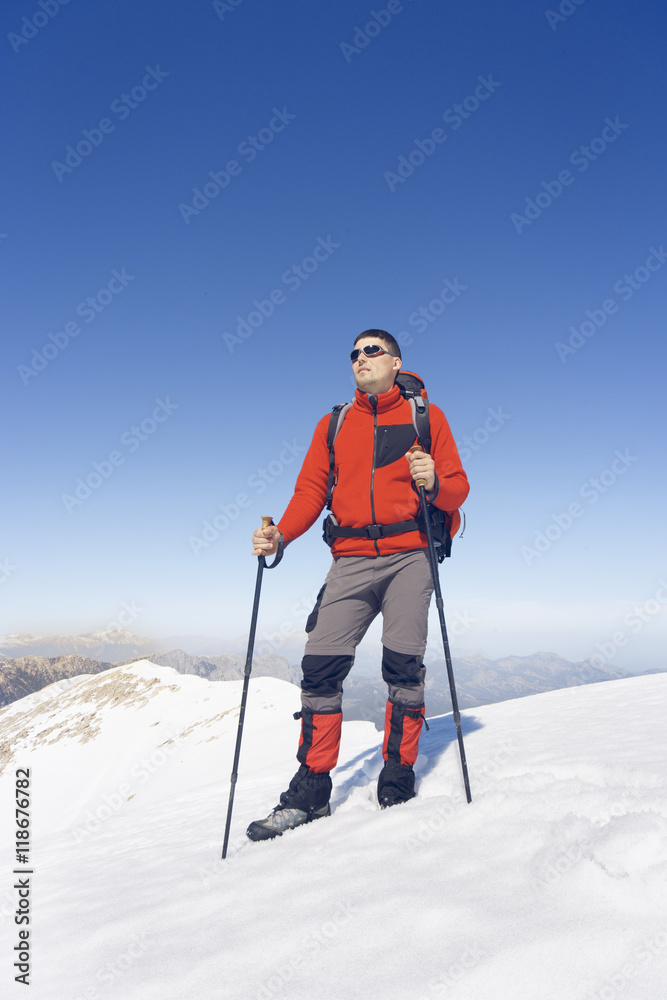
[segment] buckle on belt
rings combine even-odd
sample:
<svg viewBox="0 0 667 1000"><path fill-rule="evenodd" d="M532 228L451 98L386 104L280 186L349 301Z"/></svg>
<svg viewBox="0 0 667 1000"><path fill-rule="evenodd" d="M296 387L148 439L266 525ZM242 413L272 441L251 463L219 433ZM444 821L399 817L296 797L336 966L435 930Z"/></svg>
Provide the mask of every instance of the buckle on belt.
<svg viewBox="0 0 667 1000"><path fill-rule="evenodd" d="M375 540L383 537L383 525L379 524L373 524L365 526L365 530L369 539Z"/></svg>

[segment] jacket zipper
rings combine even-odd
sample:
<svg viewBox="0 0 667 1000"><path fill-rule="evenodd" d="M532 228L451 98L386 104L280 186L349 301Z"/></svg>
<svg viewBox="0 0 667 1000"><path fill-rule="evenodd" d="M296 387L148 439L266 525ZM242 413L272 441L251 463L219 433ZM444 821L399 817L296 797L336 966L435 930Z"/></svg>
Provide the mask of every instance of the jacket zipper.
<svg viewBox="0 0 667 1000"><path fill-rule="evenodd" d="M368 397L373 408L374 430L374 440L373 457L371 475L371 484L370 495L372 522L376 524L376 518L374 504L374 479L376 462L377 442L377 397L372 395ZM373 540L377 556L381 556L377 540Z"/></svg>

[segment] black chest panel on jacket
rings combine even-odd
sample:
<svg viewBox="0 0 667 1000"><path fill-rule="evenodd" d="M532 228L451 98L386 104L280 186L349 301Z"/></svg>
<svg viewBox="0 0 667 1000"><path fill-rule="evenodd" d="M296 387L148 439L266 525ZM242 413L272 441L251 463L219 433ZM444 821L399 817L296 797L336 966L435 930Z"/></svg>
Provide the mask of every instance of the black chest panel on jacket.
<svg viewBox="0 0 667 1000"><path fill-rule="evenodd" d="M411 424L385 425L379 425L376 430L375 468L386 467L406 455L405 454L416 441L416 434L415 427Z"/></svg>

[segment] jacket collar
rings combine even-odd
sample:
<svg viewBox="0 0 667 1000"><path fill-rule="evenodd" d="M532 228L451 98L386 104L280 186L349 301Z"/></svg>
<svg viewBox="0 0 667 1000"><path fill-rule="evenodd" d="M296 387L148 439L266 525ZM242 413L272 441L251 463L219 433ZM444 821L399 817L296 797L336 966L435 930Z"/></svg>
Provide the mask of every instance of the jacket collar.
<svg viewBox="0 0 667 1000"><path fill-rule="evenodd" d="M393 409L400 405L402 398L398 385L394 384L388 392L382 393L372 397L373 399L377 400L377 412L380 413ZM354 406L363 411L372 413L374 408L370 400L371 396L357 388L355 394Z"/></svg>

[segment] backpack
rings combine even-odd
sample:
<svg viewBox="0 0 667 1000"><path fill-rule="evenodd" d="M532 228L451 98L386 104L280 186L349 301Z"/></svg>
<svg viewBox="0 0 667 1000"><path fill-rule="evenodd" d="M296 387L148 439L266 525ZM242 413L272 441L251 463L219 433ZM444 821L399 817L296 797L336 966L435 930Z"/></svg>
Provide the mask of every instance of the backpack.
<svg viewBox="0 0 667 1000"><path fill-rule="evenodd" d="M335 480L335 457L334 444L347 412L354 403L349 402L333 406L329 424L327 440L329 451L329 472L326 499L326 509L330 512L323 522L323 539L330 547L336 537L358 537L377 538L418 529L425 532L422 508L416 518L388 525L370 525L363 528L347 528L338 525L331 510ZM399 370L395 381L402 396L410 402L412 420L422 452L430 453L431 442L428 398L423 381L415 373ZM429 502L427 507L437 559L440 563L451 554L453 513L447 513Z"/></svg>

